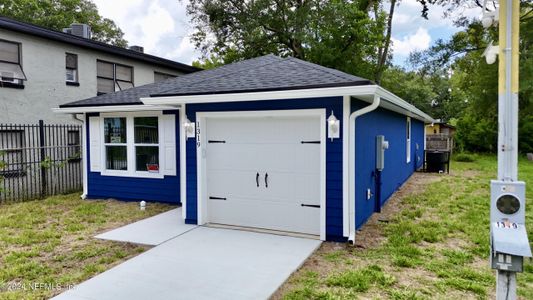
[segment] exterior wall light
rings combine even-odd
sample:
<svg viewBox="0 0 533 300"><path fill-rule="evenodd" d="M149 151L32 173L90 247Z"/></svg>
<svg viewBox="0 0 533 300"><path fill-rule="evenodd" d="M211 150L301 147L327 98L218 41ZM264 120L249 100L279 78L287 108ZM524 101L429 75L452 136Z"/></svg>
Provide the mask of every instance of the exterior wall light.
<svg viewBox="0 0 533 300"><path fill-rule="evenodd" d="M483 13L481 21L482 25L484 28L488 28L494 25L494 26L498 24L499 20L499 8L497 8L493 11L489 11L487 8L487 0L485 0L483 6Z"/></svg>
<svg viewBox="0 0 533 300"><path fill-rule="evenodd" d="M335 116L332 111L330 116L329 116L327 120L328 126L328 138L330 138L332 142L333 140L333 139L341 137L340 136L340 122Z"/></svg>
<svg viewBox="0 0 533 300"><path fill-rule="evenodd" d="M196 123L192 122L186 118L184 121L183 125L184 127L186 138L194 138L195 136L195 124Z"/></svg>

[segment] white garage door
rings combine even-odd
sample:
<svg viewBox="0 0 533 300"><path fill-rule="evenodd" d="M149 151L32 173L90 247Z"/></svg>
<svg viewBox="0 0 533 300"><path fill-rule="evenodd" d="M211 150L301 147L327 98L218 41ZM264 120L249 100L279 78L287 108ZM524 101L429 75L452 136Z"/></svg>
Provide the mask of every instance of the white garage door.
<svg viewBox="0 0 533 300"><path fill-rule="evenodd" d="M270 229L320 235L320 117L306 116L292 117L250 117L206 119L206 146L207 206L209 222L214 223Z"/></svg>

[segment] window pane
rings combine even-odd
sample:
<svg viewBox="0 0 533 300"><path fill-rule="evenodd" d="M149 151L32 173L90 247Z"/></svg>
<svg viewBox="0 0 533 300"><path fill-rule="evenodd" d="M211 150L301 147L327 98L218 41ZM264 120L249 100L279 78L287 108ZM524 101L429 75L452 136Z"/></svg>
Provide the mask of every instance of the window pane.
<svg viewBox="0 0 533 300"><path fill-rule="evenodd" d="M4 61L19 64L19 44L2 41L0 41L0 61Z"/></svg>
<svg viewBox="0 0 533 300"><path fill-rule="evenodd" d="M104 131L105 143L126 143L126 118L104 118Z"/></svg>
<svg viewBox="0 0 533 300"><path fill-rule="evenodd" d="M127 146L106 146L106 169L111 170L127 170Z"/></svg>
<svg viewBox="0 0 533 300"><path fill-rule="evenodd" d="M68 53L66 53L66 68L71 69L77 69L77 55Z"/></svg>
<svg viewBox="0 0 533 300"><path fill-rule="evenodd" d="M114 81L109 79L97 78L97 92L102 93L110 93L114 92Z"/></svg>
<svg viewBox="0 0 533 300"><path fill-rule="evenodd" d="M119 81L117 81L117 84L120 91L125 90L133 87L133 84L129 82Z"/></svg>
<svg viewBox="0 0 533 300"><path fill-rule="evenodd" d="M149 146L136 146L136 171L147 171L157 173L159 173L159 147Z"/></svg>
<svg viewBox="0 0 533 300"><path fill-rule="evenodd" d="M99 61L97 61L97 76L110 78L112 79L114 78L113 73L114 75L113 68L113 64Z"/></svg>
<svg viewBox="0 0 533 300"><path fill-rule="evenodd" d="M116 79L119 80L131 82L133 81L132 78L132 68L130 67L118 65L116 65Z"/></svg>
<svg viewBox="0 0 533 300"><path fill-rule="evenodd" d="M76 70L72 69L66 69L66 81L73 82L77 82L77 74Z"/></svg>
<svg viewBox="0 0 533 300"><path fill-rule="evenodd" d="M158 117L134 117L135 143L146 144L158 144Z"/></svg>

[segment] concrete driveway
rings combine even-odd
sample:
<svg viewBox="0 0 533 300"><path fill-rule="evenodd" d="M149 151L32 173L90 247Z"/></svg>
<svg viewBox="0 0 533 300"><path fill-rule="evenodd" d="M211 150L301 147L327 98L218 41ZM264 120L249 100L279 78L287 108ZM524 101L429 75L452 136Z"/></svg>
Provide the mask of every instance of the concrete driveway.
<svg viewBox="0 0 533 300"><path fill-rule="evenodd" d="M277 289L317 248L321 242L317 240L220 228L196 227L95 277L58 296L53 299L92 299L96 300L115 299L232 299L268 299Z"/></svg>

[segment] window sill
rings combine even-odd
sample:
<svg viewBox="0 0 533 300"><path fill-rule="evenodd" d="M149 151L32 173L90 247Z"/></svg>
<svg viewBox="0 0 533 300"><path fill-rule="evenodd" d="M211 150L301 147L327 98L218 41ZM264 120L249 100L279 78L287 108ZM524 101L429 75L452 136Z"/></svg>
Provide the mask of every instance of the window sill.
<svg viewBox="0 0 533 300"><path fill-rule="evenodd" d="M80 83L78 82L74 82L66 81L66 85L69 86L80 86Z"/></svg>
<svg viewBox="0 0 533 300"><path fill-rule="evenodd" d="M158 179L162 179L164 178L164 174L160 173L138 172L118 171L113 171L105 170L107 171L102 171L99 173L103 176L125 177L136 178L147 178Z"/></svg>
<svg viewBox="0 0 533 300"><path fill-rule="evenodd" d="M23 89L24 89L25 86L23 84L19 84L8 82L4 82L0 81L0 87L5 88Z"/></svg>

